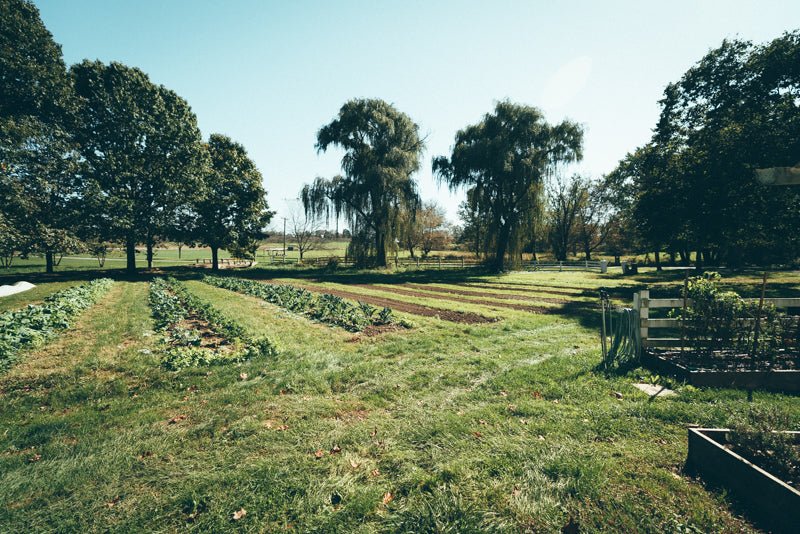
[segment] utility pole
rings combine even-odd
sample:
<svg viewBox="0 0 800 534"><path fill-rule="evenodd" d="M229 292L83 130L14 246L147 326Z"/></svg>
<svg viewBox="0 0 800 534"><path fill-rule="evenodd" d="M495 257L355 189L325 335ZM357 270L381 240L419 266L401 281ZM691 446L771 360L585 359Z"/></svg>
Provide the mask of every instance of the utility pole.
<svg viewBox="0 0 800 534"><path fill-rule="evenodd" d="M284 261L285 263L286 255L286 226L287 218L283 216L283 253Z"/></svg>

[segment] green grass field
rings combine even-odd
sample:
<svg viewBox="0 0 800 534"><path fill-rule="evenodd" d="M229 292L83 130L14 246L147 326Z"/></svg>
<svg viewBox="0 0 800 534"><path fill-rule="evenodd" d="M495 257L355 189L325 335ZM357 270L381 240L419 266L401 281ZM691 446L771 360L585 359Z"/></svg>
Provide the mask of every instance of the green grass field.
<svg viewBox="0 0 800 534"><path fill-rule="evenodd" d="M70 329L48 345L28 353L0 381L0 532L70 531L425 532L551 532L578 525L581 532L746 532L754 529L739 516L723 494L684 474L687 425L721 426L750 408L745 391L698 389L674 383L678 396L652 400L631 385L647 372L638 368L622 376L601 373L596 289L609 286L621 303L637 288L647 284L655 294L675 292L683 274L646 272L635 278L585 273L519 273L493 277L476 271L367 272L249 269L233 274L406 303L411 311L394 311L414 327L367 336L325 326L259 300L203 283L193 269L173 269L193 294L216 306L255 337L267 334L279 345L279 355L240 364L169 372L160 366L160 347L148 304L147 277L121 280ZM63 279L0 302L0 310L22 306L78 281ZM800 426L797 397L757 392L754 403L779 406ZM800 294L800 272L771 274L770 292ZM496 321L466 325L423 314L428 310L472 312ZM756 274L731 277L728 282L745 293L757 294Z"/></svg>

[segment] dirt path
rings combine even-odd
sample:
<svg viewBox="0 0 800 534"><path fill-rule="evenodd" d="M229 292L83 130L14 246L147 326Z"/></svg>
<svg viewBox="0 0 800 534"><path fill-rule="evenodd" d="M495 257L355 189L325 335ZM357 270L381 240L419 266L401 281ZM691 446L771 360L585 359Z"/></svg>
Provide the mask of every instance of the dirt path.
<svg viewBox="0 0 800 534"><path fill-rule="evenodd" d="M517 300L549 303L558 304L569 302L568 299L549 297L541 297L529 295L513 295L496 293L492 293L481 291L471 291L466 289L444 288L439 286L411 283L406 283L402 287L409 287L431 292L488 298L503 300Z"/></svg>
<svg viewBox="0 0 800 534"><path fill-rule="evenodd" d="M327 293L343 298L365 302L374 306L388 307L394 310L420 316L435 317L452 322L468 324L495 322L496 319L475 313L443 309L410 303L398 300L329 288L284 281L279 282L275 281L273 283L287 283L317 293ZM366 285L356 287L370 287ZM373 289L383 289L381 288L371 287Z"/></svg>

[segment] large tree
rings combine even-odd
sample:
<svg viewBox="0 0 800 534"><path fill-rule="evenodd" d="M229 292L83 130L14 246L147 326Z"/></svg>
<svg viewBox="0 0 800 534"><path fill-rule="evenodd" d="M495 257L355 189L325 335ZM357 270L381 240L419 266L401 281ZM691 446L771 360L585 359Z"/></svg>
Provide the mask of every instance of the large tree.
<svg viewBox="0 0 800 534"><path fill-rule="evenodd" d="M261 237L273 214L268 208L262 176L242 145L233 141L229 137L212 133L206 146L210 163L206 176L204 189L194 208L197 215L196 228L198 242L210 246L212 253L212 270L218 270L218 253L220 249L228 248L245 249L251 248L253 242Z"/></svg>
<svg viewBox="0 0 800 534"><path fill-rule="evenodd" d="M128 271L136 271L136 243L145 243L148 251L148 265L152 260L152 249L156 240L169 235L178 218L201 187L205 163L205 153L195 117L186 101L164 87L153 84L144 72L118 63L104 64L98 61L85 61L70 68L80 111L77 135L85 162L83 190L85 201L92 209L90 221L103 234L100 238L125 242Z"/></svg>
<svg viewBox="0 0 800 534"><path fill-rule="evenodd" d="M800 76L800 31L794 31L760 46L743 40L725 40L719 48L711 51L677 81L666 88L661 102L662 110L653 138L647 145L626 157L612 176L620 191L627 192L635 219L649 245L657 250L664 246L688 256L688 247L695 250L697 259L736 265L748 261L760 264L795 260L800 252L800 191L763 186L756 179L754 169L762 167L792 166L800 160Z"/></svg>
<svg viewBox="0 0 800 534"><path fill-rule="evenodd" d="M72 92L60 49L42 22L35 6L23 0L0 0L0 130L0 211L9 226L14 228L16 252L44 252L47 272L52 272L55 254L74 248L77 244L76 231L80 219L74 179L77 171L78 154L70 132L73 125Z"/></svg>
<svg viewBox="0 0 800 534"><path fill-rule="evenodd" d="M306 211L314 215L327 217L343 215L349 223L353 237L350 244L351 255L362 262L372 258L378 266L386 266L387 253L399 233L398 220L402 211L416 211L419 201L416 184L411 175L418 170L424 143L419 134L419 128L409 117L384 101L375 99L356 99L345 103L334 120L320 129L317 135L317 150L322 152L333 146L343 149L342 168L344 175L329 179L317 178L314 183L304 187L301 197Z"/></svg>
<svg viewBox="0 0 800 534"><path fill-rule="evenodd" d="M491 222L489 226L490 238L495 243L493 265L496 270L504 269L507 256L512 262L518 259L529 228L541 205L542 188L546 177L552 174L558 166L578 160L582 157L583 129L577 124L566 120L553 126L546 122L541 112L535 108L504 101L498 103L493 113L486 114L481 122L467 127L457 133L450 158L442 156L433 159L433 173L453 190L463 187L470 188L480 211L489 214Z"/></svg>

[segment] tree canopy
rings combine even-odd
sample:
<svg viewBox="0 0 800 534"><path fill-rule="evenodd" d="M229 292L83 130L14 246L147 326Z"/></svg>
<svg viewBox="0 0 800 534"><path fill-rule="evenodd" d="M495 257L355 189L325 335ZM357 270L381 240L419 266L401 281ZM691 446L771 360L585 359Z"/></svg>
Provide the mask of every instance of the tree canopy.
<svg viewBox="0 0 800 534"><path fill-rule="evenodd" d="M85 163L83 190L84 200L92 209L90 219L103 238L126 242L128 270L135 270L135 245L144 241L148 247L148 263L152 260L152 245L161 236L168 236L177 214L189 204L201 187L205 168L205 154L195 116L185 101L170 90L152 83L143 71L117 63L106 65L98 61L86 61L72 66L71 71L78 100L79 124L76 133Z"/></svg>
<svg viewBox="0 0 800 534"><path fill-rule="evenodd" d="M797 59L800 55L800 32L795 31L762 46L741 40L725 40L719 48L711 51L677 81L666 88L661 104L662 111L651 142L625 157L607 180L618 196L617 204L625 207L639 224L642 237L656 251L664 247L688 257L688 250L697 250L697 257L739 265L747 258L756 263L790 261L800 254L800 191L769 187L759 184L754 173L755 168L794 165L800 160L800 72Z"/></svg>
<svg viewBox="0 0 800 534"><path fill-rule="evenodd" d="M419 135L419 128L409 117L384 101L375 99L357 99L346 102L333 121L320 129L317 135L317 151L326 151L331 145L343 149L342 168L344 175L330 179L318 178L312 184L304 186L301 196L306 212L326 218L344 216L348 222L353 235L350 247L351 254L362 263L372 258L377 266L385 266L387 255L398 235L398 218L403 210L416 211L419 201L416 183L410 176L418 170L424 142Z"/></svg>
<svg viewBox="0 0 800 534"><path fill-rule="evenodd" d="M196 235L201 243L210 247L212 251L212 270L218 270L218 249L229 248L247 249L255 239L259 239L274 213L269 211L262 176L242 145L233 141L229 137L212 133L206 146L210 164L205 180L204 189L193 207L197 214Z"/></svg>
<svg viewBox="0 0 800 534"><path fill-rule="evenodd" d="M487 238L494 243L493 267L502 270L508 261L514 262L518 259L533 218L540 215L542 189L546 178L554 173L559 166L582 158L583 129L577 124L566 120L553 126L546 122L541 111L532 107L504 101L498 103L493 113L486 114L481 122L468 126L457 133L450 157L436 157L433 161L433 173L453 190L469 187L474 204L479 211L487 214L489 221Z"/></svg>

